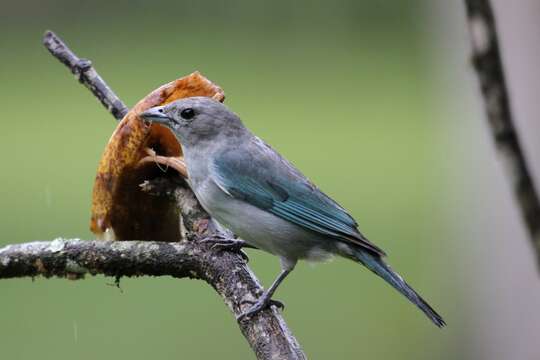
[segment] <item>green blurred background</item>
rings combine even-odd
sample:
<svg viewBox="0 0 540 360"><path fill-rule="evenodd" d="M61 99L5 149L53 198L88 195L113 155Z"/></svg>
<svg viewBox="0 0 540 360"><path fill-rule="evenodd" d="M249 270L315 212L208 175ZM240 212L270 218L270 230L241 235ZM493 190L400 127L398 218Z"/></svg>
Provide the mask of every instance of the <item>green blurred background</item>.
<svg viewBox="0 0 540 360"><path fill-rule="evenodd" d="M116 123L104 109L40 44L44 29L55 30L79 56L89 58L106 81L129 106L158 86L197 69L225 89L228 105L241 116L248 127L280 151L356 217L364 233L389 253L389 261L444 316L450 326L440 331L403 298L359 265L338 259L329 264L300 264L275 296L286 303L285 319L311 359L482 359L491 340L482 339L482 319L474 316L482 307L482 293L475 290L476 259L482 248L470 239L475 210L468 199L480 186L475 180L477 159L495 162L476 102L474 125L465 125L471 102L461 102L461 88L476 97L474 78L454 89L451 80L468 72L466 35L459 3L442 10L431 1L240 1L36 1L2 2L0 6L0 94L2 109L0 194L1 244L67 237L93 238L88 229L91 190L98 160ZM230 313L212 289L202 282L164 278L122 279L122 291L111 285L114 280L100 276L75 282L57 279L0 281L0 357L7 359L248 359L254 357ZM270 283L280 268L276 257L250 251L251 265L264 284ZM450 44L440 36L444 19L458 19L456 43ZM481 155L466 155L466 149L475 147ZM472 168L472 181L461 175ZM525 236L514 239L525 247Z"/></svg>

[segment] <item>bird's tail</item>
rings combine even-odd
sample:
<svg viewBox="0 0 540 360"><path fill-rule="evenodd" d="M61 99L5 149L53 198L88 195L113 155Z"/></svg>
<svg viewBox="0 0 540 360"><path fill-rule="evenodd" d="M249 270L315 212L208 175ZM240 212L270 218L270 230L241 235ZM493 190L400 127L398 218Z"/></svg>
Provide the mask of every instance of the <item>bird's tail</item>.
<svg viewBox="0 0 540 360"><path fill-rule="evenodd" d="M373 272L382 278L398 291L406 297L421 310L422 310L433 323L439 327L447 325L440 315L414 290L403 280L401 276L392 270L379 255L368 253L367 251L357 248L351 246L352 255L347 256L350 258L361 263Z"/></svg>

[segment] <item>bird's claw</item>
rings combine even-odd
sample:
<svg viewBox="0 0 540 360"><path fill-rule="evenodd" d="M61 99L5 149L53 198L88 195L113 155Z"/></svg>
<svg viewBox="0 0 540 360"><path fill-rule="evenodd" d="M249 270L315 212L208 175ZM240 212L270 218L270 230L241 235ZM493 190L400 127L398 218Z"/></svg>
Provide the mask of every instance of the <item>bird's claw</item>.
<svg viewBox="0 0 540 360"><path fill-rule="evenodd" d="M225 238L218 236L211 237L205 238L200 240L201 243L211 243L211 249L219 251L231 251L237 253L247 262L249 261L247 254L241 249L246 246L245 241L237 239Z"/></svg>
<svg viewBox="0 0 540 360"><path fill-rule="evenodd" d="M254 315L268 307L272 306L276 307L282 311L285 309L285 304L280 301L274 300L263 294L250 308L241 314L236 317L237 321L241 321L243 319L248 318Z"/></svg>

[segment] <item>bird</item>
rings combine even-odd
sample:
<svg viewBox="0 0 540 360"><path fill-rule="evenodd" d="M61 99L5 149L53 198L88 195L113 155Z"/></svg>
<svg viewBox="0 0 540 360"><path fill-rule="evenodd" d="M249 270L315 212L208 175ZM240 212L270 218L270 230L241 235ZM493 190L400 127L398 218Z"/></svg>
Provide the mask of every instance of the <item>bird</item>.
<svg viewBox="0 0 540 360"><path fill-rule="evenodd" d="M323 192L286 159L248 129L237 115L222 103L209 97L188 97L164 105L153 107L138 114L142 121L160 124L170 129L182 146L187 170L187 183L204 209L221 225L233 232L240 239L229 239L231 245L239 241L247 246L259 249L280 258L281 271L269 288L245 311L238 318L251 317L266 307L280 303L271 299L274 292L295 267L299 260L322 261L337 255L361 264L383 279L415 305L439 328L447 325L442 317L385 262L385 252L369 240L359 231L357 223L347 211Z"/></svg>

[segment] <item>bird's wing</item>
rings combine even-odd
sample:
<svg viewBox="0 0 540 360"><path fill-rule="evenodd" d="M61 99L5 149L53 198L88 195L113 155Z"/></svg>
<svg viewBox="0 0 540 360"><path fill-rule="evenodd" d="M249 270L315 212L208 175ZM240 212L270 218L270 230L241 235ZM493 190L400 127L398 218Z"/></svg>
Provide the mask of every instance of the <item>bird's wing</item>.
<svg viewBox="0 0 540 360"><path fill-rule="evenodd" d="M223 153L215 158L211 165L212 180L226 193L233 198L244 201L293 223L315 232L346 242L350 242L381 256L385 255L384 251L369 241L358 231L356 222L343 208L323 193L288 162L272 149L264 143L259 143L244 151L238 149Z"/></svg>

